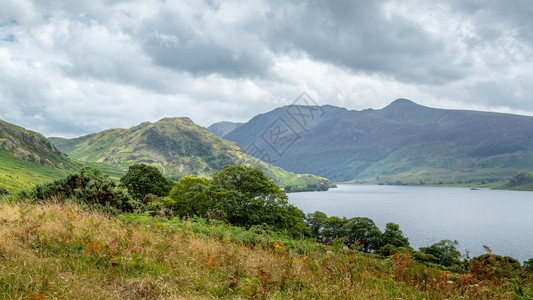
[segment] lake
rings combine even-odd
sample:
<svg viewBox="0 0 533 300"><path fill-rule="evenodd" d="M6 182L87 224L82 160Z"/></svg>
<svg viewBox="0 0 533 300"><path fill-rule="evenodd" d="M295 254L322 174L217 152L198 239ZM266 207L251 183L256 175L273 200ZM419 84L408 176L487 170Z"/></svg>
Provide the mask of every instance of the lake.
<svg viewBox="0 0 533 300"><path fill-rule="evenodd" d="M462 254L468 249L471 258L486 253L482 245L490 247L494 254L510 256L522 262L533 257L533 192L505 191L484 189L474 190L465 188L421 187L368 185L338 185L338 187L325 192L288 193L289 201L307 214L319 210L330 216L351 217L370 217L383 232L387 222L397 223L414 249L431 245L443 239L457 240Z"/></svg>

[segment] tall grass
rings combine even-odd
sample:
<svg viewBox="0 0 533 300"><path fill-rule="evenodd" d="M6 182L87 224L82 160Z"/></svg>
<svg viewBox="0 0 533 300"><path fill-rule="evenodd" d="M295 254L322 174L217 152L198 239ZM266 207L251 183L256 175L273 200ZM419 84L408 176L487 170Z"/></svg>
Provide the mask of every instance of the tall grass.
<svg viewBox="0 0 533 300"><path fill-rule="evenodd" d="M292 299L457 299L513 299L520 287L524 296L531 290L531 278L524 278L522 282L507 283L478 280L468 274L455 274L417 264L405 253L399 253L389 259L316 244L312 241L273 232L257 227L246 230L221 223L197 219L186 220L153 218L146 215L124 214L117 218L97 211L87 211L72 203L37 204L10 202L3 198L0 202L0 299L168 299L201 298Z"/></svg>

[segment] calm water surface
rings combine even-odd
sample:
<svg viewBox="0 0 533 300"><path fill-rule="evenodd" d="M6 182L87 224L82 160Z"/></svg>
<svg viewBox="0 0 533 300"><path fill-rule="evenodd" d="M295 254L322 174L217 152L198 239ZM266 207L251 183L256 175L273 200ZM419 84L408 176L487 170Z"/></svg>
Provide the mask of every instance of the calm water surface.
<svg viewBox="0 0 533 300"><path fill-rule="evenodd" d="M329 216L352 217L370 217L383 232L387 222L397 223L414 248L428 246L443 239L457 240L462 253L468 250L471 257L486 253L482 245L488 245L495 254L511 256L522 262L533 257L533 192L500 191L484 189L472 190L465 188L417 187L397 186L348 185L338 185L338 188L323 192L288 193L290 202L298 207L306 213L321 211Z"/></svg>

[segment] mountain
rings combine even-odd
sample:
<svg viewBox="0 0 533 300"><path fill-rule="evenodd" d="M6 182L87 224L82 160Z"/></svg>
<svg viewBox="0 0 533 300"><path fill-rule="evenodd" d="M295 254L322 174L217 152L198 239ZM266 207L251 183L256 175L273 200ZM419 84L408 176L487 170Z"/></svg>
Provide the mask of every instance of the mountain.
<svg viewBox="0 0 533 300"><path fill-rule="evenodd" d="M66 155L58 150L50 141L40 134L23 128L7 122L0 120L0 188L10 191L14 191L40 183L62 177L70 171L79 168Z"/></svg>
<svg viewBox="0 0 533 300"><path fill-rule="evenodd" d="M329 180L312 175L299 175L288 172L278 167L274 167L247 154L236 144L218 137L213 134L206 129L195 124L188 118L165 118L155 123L145 122L128 129L112 129L72 139L51 138L55 145L71 157L87 163L97 163L101 166L112 167L122 173L126 171L128 166L135 163L145 163L158 167L167 177L176 179L186 175L199 176L208 176L221 169L227 164L241 164L254 166L260 169L276 183L290 190L303 190L326 189L333 186Z"/></svg>
<svg viewBox="0 0 533 300"><path fill-rule="evenodd" d="M347 181L363 183L402 184L418 184L479 185L506 181L519 170L533 170L533 117L473 111L437 109L419 105L407 99L399 99L382 109L369 109L361 111L349 110L331 106L286 106L257 116L223 137L234 141L246 149L249 144L264 151L247 151L255 156L271 158L265 160L292 172L313 174L329 178L334 181Z"/></svg>
<svg viewBox="0 0 533 300"><path fill-rule="evenodd" d="M222 121L224 122L218 122L213 124L206 128L210 131L210 132L219 137L221 137L229 133L240 126L244 124L245 123L238 123L226 121Z"/></svg>

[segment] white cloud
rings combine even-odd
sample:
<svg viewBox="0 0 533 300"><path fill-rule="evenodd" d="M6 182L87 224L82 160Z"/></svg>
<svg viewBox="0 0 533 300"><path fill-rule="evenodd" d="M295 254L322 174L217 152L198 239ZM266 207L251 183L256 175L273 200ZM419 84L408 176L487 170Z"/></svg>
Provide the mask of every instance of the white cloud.
<svg viewBox="0 0 533 300"><path fill-rule="evenodd" d="M533 21L530 17L533 5L524 0L479 2L447 0L435 3L420 0L402 1L254 1L136 1L72 0L54 1L6 0L0 8L0 118L49 135L74 136L115 127L128 127L147 120L155 121L165 116L187 116L203 126L222 120L245 121L257 114L291 102L306 89L322 104L333 104L353 109L382 108L396 98L409 98L423 105L467 109L475 109L532 114L533 78Z"/></svg>

